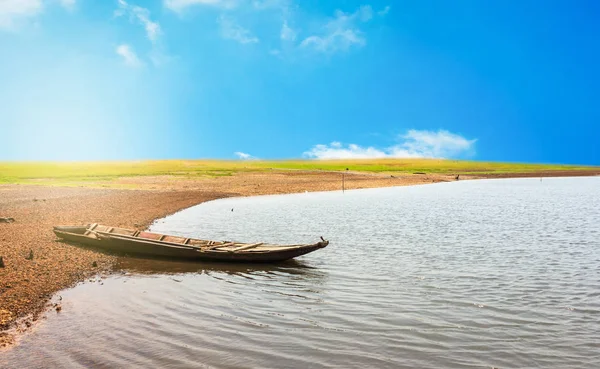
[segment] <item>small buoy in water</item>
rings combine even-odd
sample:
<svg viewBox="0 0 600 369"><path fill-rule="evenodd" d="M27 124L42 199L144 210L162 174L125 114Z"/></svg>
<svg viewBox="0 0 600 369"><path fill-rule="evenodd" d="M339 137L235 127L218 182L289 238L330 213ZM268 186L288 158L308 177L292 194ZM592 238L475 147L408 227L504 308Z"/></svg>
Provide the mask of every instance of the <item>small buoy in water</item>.
<svg viewBox="0 0 600 369"><path fill-rule="evenodd" d="M232 207L231 211L232 213L234 209Z"/></svg>

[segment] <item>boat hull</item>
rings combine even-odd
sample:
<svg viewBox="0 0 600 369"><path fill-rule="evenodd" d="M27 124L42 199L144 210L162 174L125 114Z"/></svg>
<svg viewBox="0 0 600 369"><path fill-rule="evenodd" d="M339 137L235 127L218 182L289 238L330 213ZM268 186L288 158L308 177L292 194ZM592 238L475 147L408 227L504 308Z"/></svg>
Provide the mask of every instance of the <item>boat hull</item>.
<svg viewBox="0 0 600 369"><path fill-rule="evenodd" d="M294 247L281 247L264 251L258 250L251 250L239 252L225 250L193 248L183 245L179 246L158 241L107 235L98 237L80 232L83 227L55 227L54 232L60 238L66 241L88 246L110 252L132 256L154 257L174 259L219 261L228 262L261 263L269 263L285 261L314 251L327 246L328 241Z"/></svg>
<svg viewBox="0 0 600 369"><path fill-rule="evenodd" d="M284 250L265 252L239 253L223 251L217 251L175 250L166 250L162 247L148 243L147 246L134 241L126 240L110 240L112 250L127 250L126 253L141 255L188 259L193 260L205 260L235 262L278 262L288 260L314 251L322 247L316 244L311 247L304 247L300 249Z"/></svg>

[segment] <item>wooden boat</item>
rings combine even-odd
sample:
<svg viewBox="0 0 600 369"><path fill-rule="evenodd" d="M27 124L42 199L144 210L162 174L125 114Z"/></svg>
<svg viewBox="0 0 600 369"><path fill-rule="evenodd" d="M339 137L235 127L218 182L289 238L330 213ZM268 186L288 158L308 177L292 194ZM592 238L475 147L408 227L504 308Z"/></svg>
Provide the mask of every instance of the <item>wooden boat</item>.
<svg viewBox="0 0 600 369"><path fill-rule="evenodd" d="M321 237L321 241L314 244L282 245L276 245L261 243L242 243L226 241L212 241L188 238L107 226L95 224L84 226L54 226L54 233L63 240L87 245L114 252L139 255L197 260L229 261L244 262L279 262L303 255L327 246L329 242Z"/></svg>

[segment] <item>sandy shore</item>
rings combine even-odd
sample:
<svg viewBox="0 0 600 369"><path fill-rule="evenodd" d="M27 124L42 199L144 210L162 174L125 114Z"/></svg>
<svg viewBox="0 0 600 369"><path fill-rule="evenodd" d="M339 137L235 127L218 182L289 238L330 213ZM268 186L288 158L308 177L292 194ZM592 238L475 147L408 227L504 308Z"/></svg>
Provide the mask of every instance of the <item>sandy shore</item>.
<svg viewBox="0 0 600 369"><path fill-rule="evenodd" d="M281 171L268 173L244 173L231 176L185 179L167 176L122 178L117 180L119 184L136 190L13 185L0 185L0 217L11 217L15 219L15 223L0 223L0 254L6 266L0 268L0 347L8 346L12 342L15 334L27 329L47 309L49 300L54 293L101 271L110 271L116 257L58 242L52 231L53 225L99 223L131 228L144 229L154 220L199 203L225 197L335 190L341 190L341 174L328 172L290 172ZM352 189L412 185L454 180L454 176L430 175L405 175L399 176L347 173L345 177L345 189Z"/></svg>

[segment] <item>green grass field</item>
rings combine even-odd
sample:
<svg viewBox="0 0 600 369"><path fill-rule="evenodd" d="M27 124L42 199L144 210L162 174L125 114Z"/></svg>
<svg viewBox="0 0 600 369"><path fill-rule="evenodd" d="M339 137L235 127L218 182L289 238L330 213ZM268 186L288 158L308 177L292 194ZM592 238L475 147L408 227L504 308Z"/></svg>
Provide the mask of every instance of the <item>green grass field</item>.
<svg viewBox="0 0 600 369"><path fill-rule="evenodd" d="M457 174L524 173L572 170L583 171L591 170L598 171L600 167L569 165L504 163L427 159L366 159L364 160L327 160L235 161L205 160L165 160L143 161L85 162L0 162L0 183L41 183L56 184L70 182L101 181L109 181L120 177L169 175L186 177L205 176L215 177L233 175L239 172L260 172L276 170L308 170L341 171L347 168L352 171L379 173L410 173L419 172L443 174Z"/></svg>

